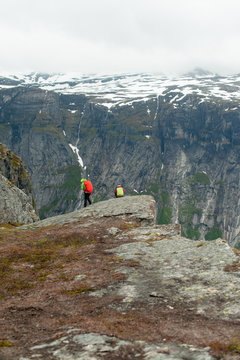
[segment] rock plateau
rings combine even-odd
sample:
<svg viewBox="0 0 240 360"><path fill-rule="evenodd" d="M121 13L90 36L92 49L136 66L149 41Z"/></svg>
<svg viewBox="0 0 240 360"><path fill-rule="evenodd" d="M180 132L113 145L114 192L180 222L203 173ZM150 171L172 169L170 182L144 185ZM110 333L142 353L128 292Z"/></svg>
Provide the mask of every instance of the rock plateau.
<svg viewBox="0 0 240 360"><path fill-rule="evenodd" d="M62 360L124 359L161 360L235 360L239 359L240 329L240 262L239 251L231 248L225 240L196 241L181 237L180 224L156 225L156 202L152 196L143 195L103 201L80 210L16 228L2 227L0 231L1 287L0 334L0 359L5 360L57 359Z"/></svg>

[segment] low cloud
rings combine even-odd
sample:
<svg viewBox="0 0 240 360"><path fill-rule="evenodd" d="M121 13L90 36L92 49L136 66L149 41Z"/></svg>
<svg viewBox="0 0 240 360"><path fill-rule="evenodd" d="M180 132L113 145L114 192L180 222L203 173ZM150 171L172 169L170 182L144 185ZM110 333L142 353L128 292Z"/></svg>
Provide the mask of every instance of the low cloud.
<svg viewBox="0 0 240 360"><path fill-rule="evenodd" d="M106 73L119 72L183 72L199 66L215 72L224 73L233 73L240 72L240 52L238 44L240 33L239 18L240 2L233 0L226 1L186 0L154 1L123 0L117 3L111 0L92 0L86 1L78 0L58 1L54 0L48 1L44 0L36 4L29 0L10 0L2 6L0 17L1 23L0 30L2 35L1 42L1 50L0 71L24 71L66 72L73 71L88 73L102 72Z"/></svg>

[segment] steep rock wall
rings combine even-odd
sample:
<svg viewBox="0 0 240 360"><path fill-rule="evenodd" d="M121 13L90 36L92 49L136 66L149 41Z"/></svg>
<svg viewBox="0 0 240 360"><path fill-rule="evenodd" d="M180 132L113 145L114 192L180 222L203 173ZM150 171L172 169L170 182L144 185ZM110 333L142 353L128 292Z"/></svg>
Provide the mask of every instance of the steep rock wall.
<svg viewBox="0 0 240 360"><path fill-rule="evenodd" d="M30 175L25 165L19 157L8 149L2 144L0 144L0 219L0 223L31 223L40 219L35 212Z"/></svg>
<svg viewBox="0 0 240 360"><path fill-rule="evenodd" d="M1 200L0 205L0 224L5 223L27 224L32 223L39 220L39 218L36 213L32 205L31 200L31 196L29 196L24 192L10 182L5 177L0 174L0 196Z"/></svg>
<svg viewBox="0 0 240 360"><path fill-rule="evenodd" d="M238 108L227 100L217 102L210 99L204 102L196 95L185 96L184 102L179 101L177 109L172 103L171 98L163 95L141 102L134 102L128 105L114 107L110 110L91 101L82 95L60 95L35 88L15 88L0 91L0 139L24 159L32 175L34 192L41 216L45 217L72 211L80 207L82 203L79 188L80 177L89 175L94 185L93 197L95 201L112 198L115 185L122 183L129 195L140 194L151 194L156 198L158 209L157 223L181 223L183 235L196 239L225 237L232 246L239 246L240 239L239 176L240 115ZM78 149L80 158L72 150L69 144Z"/></svg>
<svg viewBox="0 0 240 360"><path fill-rule="evenodd" d="M32 195L32 188L30 175L25 165L19 157L14 153L7 148L7 147L0 143L0 173L4 176L13 184L20 189L24 190L25 194Z"/></svg>

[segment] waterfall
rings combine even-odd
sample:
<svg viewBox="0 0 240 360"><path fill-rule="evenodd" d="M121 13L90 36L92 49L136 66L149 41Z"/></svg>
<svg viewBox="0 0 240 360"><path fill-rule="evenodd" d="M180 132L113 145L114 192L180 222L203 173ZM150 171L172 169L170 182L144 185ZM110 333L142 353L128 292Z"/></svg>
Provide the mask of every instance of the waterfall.
<svg viewBox="0 0 240 360"><path fill-rule="evenodd" d="M217 194L215 188L214 190L214 186L213 181L210 185L210 186L212 190L212 194L209 194L208 198L206 200L206 205L203 209L202 211L202 215L200 221L201 224L203 224L207 225L209 221L208 220L208 216L213 213L213 209L215 208L216 202L216 196Z"/></svg>
<svg viewBox="0 0 240 360"><path fill-rule="evenodd" d="M79 121L78 130L77 140L75 145L77 148L79 141L80 137L81 123L82 120L85 114L86 106L86 105L85 103L83 110L81 114L81 116Z"/></svg>
<svg viewBox="0 0 240 360"><path fill-rule="evenodd" d="M81 168L81 176L82 178L86 178L87 174L86 173L86 166L84 166L84 163L82 157L80 156L78 146L80 138L81 128L81 123L83 118L85 114L86 106L86 104L85 104L79 121L78 128L77 139L75 145L73 145L69 143L69 145L72 150L77 156L78 163ZM74 211L82 207L84 201L83 196L81 189L80 189L78 194L77 197L78 200L76 205L74 209ZM80 179L79 181L79 187L81 186Z"/></svg>
<svg viewBox="0 0 240 360"><path fill-rule="evenodd" d="M159 108L159 95L157 95L157 104L156 111L154 117L153 121L154 120L156 120L158 114Z"/></svg>
<svg viewBox="0 0 240 360"><path fill-rule="evenodd" d="M172 222L175 224L179 224L179 207L178 194L178 190L175 188L173 191L172 197L173 209L172 218Z"/></svg>

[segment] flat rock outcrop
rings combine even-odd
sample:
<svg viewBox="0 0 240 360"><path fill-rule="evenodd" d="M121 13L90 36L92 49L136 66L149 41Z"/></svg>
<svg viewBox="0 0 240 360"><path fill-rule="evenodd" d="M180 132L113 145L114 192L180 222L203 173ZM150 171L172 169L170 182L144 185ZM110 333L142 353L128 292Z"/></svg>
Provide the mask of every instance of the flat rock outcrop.
<svg viewBox="0 0 240 360"><path fill-rule="evenodd" d="M15 229L0 229L0 255L1 259L0 296L0 326L2 330L0 358L6 360L14 359L23 360L42 359L81 360L125 360L130 359L153 360L235 360L239 359L240 327L240 260L239 251L231 248L223 238L212 241L194 241L181 236L180 224L155 225L155 202L152 196L134 196L100 202L75 212L48 219Z"/></svg>
<svg viewBox="0 0 240 360"><path fill-rule="evenodd" d="M35 223L33 228L41 227L57 225L61 225L72 222L76 222L80 219L90 217L96 219L103 217L114 217L118 216L127 217L140 221L142 225L154 225L156 217L156 207L154 199L150 196L128 196L121 198L117 199L112 199L96 203L92 206L88 207L66 214L48 218Z"/></svg>

